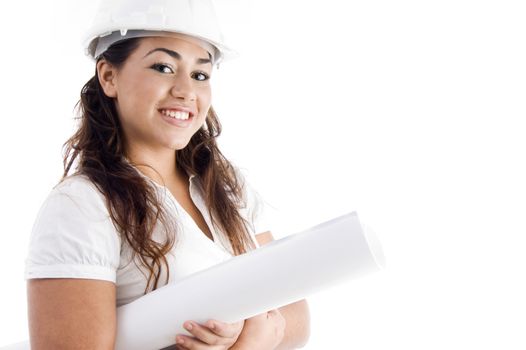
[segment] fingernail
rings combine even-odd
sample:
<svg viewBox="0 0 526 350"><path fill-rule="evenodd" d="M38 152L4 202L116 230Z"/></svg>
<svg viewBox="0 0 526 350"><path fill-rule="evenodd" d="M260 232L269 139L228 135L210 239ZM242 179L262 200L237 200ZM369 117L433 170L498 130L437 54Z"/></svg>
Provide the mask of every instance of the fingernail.
<svg viewBox="0 0 526 350"><path fill-rule="evenodd" d="M187 323L185 328L190 331L190 329L191 331L193 327L191 323Z"/></svg>
<svg viewBox="0 0 526 350"><path fill-rule="evenodd" d="M180 337L179 336L176 340L177 345L178 344L182 344L184 343L184 339Z"/></svg>
<svg viewBox="0 0 526 350"><path fill-rule="evenodd" d="M211 329L215 329L216 326L215 323L212 322L210 327Z"/></svg>

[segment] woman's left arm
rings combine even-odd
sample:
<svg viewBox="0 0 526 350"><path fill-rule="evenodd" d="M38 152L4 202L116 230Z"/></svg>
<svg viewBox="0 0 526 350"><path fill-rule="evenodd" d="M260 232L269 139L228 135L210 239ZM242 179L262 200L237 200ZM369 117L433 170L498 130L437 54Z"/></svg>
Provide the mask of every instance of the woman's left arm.
<svg viewBox="0 0 526 350"><path fill-rule="evenodd" d="M296 349L305 346L310 336L310 315L308 305L306 300L303 300L284 306L278 309L283 317L285 318L286 322L285 334L282 341L277 349L280 350ZM274 240L271 232L268 231L263 233L256 235L256 239L261 247L262 246Z"/></svg>

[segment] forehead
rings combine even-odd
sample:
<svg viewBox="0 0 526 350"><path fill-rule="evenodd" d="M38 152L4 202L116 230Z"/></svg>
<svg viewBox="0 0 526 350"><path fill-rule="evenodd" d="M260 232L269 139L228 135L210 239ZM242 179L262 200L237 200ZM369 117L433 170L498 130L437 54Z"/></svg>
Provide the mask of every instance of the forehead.
<svg viewBox="0 0 526 350"><path fill-rule="evenodd" d="M159 48L163 48L175 51L180 54L184 58L186 57L191 58L209 58L210 56L209 52L201 45L197 39L195 40L178 37L168 37L164 36L162 37L147 37L141 38L137 52L143 56L152 50ZM156 54L155 52L152 56Z"/></svg>

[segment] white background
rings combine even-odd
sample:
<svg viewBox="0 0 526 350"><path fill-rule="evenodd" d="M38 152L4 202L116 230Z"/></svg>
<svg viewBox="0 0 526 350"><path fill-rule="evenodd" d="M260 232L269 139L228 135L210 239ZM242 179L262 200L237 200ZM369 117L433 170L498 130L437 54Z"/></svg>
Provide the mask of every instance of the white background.
<svg viewBox="0 0 526 350"><path fill-rule="evenodd" d="M275 236L280 237L356 209L380 237L387 260L387 270L318 294L309 299L312 313L312 334L308 349L526 349L526 232L525 101L526 85L525 14L520 1L449 0L433 1L395 1L219 0L217 5L227 40L240 52L242 57L222 65L215 76L214 103L225 129L219 141L226 157L248 170L251 183L276 209ZM94 65L84 56L78 39L89 23L95 6L92 1L26 1L1 3L1 98L0 157L2 165L1 234L0 346L27 339L24 261L31 227L41 203L61 175L61 145L73 131L73 110L81 87L94 72Z"/></svg>

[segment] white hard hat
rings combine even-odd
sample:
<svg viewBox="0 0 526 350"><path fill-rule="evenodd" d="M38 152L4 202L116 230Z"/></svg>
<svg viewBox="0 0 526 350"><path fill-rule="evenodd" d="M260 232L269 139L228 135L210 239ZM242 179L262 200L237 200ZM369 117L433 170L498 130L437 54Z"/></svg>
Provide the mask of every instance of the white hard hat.
<svg viewBox="0 0 526 350"><path fill-rule="evenodd" d="M214 65L225 59L237 56L237 53L225 45L214 10L212 0L101 0L93 24L85 36L84 43L86 54L95 59L112 44L120 40L134 37L157 36L166 36L166 33L178 33L198 39L211 47Z"/></svg>

